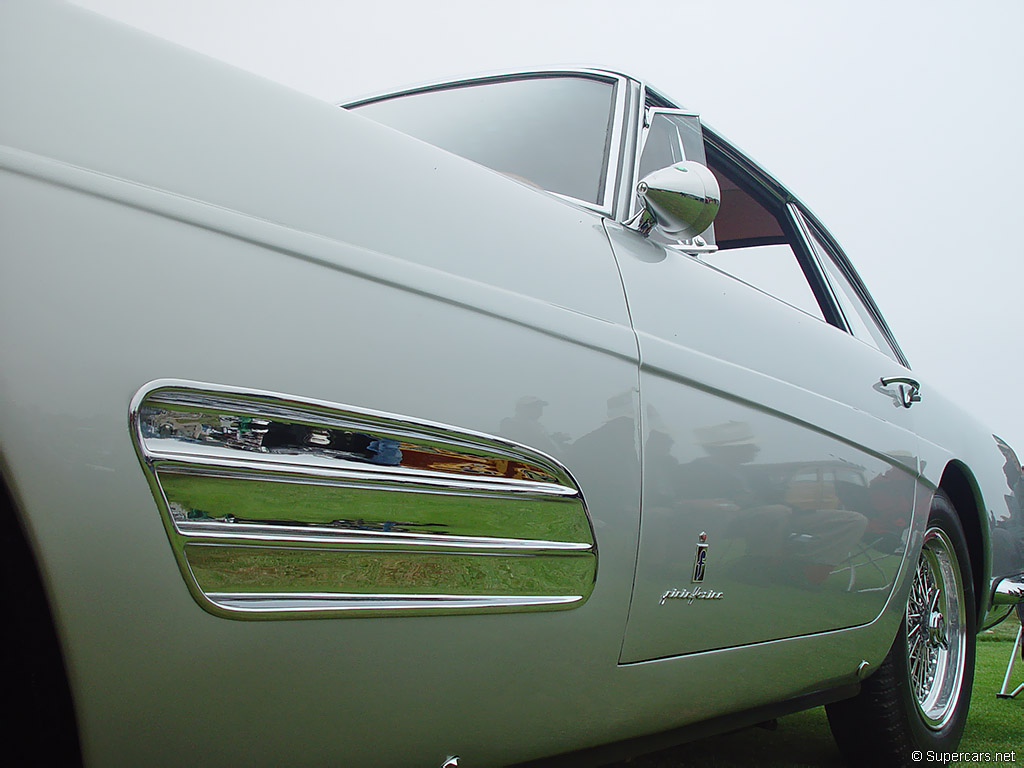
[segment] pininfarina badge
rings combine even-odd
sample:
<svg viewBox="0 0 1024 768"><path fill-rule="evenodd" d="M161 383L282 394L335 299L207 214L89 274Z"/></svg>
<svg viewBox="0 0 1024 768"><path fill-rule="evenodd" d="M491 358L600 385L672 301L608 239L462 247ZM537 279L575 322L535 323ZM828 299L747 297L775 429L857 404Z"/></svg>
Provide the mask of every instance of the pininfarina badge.
<svg viewBox="0 0 1024 768"><path fill-rule="evenodd" d="M664 593L659 601L660 605L664 605L667 600L684 600L688 605L692 605L695 600L719 600L724 598L724 592L708 589L695 588L691 589L682 589L674 588L668 590Z"/></svg>
<svg viewBox="0 0 1024 768"><path fill-rule="evenodd" d="M704 581L708 552L707 536L706 532L699 533L699 542L696 546L696 550L692 580L693 583L700 583Z"/></svg>

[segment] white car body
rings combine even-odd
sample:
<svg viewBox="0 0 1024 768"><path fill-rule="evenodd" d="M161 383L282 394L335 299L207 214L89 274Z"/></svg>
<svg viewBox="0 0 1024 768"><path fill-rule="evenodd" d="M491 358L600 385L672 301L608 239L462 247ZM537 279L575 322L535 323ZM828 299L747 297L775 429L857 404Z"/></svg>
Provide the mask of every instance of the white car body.
<svg viewBox="0 0 1024 768"><path fill-rule="evenodd" d="M1024 569L1009 464L992 435L896 358L698 259L630 230L642 82L599 70L573 73L615 84L621 163L604 201L590 207L544 192L377 123L74 8L14 1L2 7L0 159L0 446L4 483L41 575L67 675L83 760L90 765L268 764L438 765L457 754L465 765L505 765L701 724L721 728L849 696L884 661L904 615L934 491L943 487L963 521L980 626L1008 612ZM166 462L244 469L318 494L325 483L354 488L355 469L323 459L247 457L237 445L205 453L183 437L169 448L141 425L161 393L179 406L193 396L273 406L290 418L379 425L379 435L426 433L450 452L492 452L554 479L542 488L477 478L482 493L530 499L529 515L560 493L573 498L581 539L549 541L513 516L498 516L495 552L510 565L569 549L592 570L566 594L455 594L446 574L424 594L352 576L374 605L330 586L291 593L206 587L194 553L216 547L229 559L245 548L324 552L323 558L380 550L380 568L404 547L457 560L458 546L485 563L482 539L387 539L387 527L317 535L231 532L225 516L204 533L181 524ZM761 448L760 477L785 495L758 497L756 508L820 507L840 494L822 472L852 466L851 484L898 477L905 507L872 507L894 540L885 552L848 547L818 584L786 581L792 550L817 537L783 522L787 557L745 561L766 520L704 495L656 501L665 478L731 441ZM476 494L448 467L387 474L399 506L432 477L459 500ZM922 399L908 407L878 380L912 376ZM705 581L691 581L697 544L708 544ZM380 467L366 465L361 482L384 488ZM794 199L794 216L814 227L813 217Z"/></svg>

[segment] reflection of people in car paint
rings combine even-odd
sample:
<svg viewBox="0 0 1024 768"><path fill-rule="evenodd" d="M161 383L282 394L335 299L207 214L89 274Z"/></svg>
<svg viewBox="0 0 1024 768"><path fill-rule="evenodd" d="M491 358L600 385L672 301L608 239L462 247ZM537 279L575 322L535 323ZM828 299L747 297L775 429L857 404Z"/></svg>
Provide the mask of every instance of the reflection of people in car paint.
<svg viewBox="0 0 1024 768"><path fill-rule="evenodd" d="M901 466L893 466L885 472L874 477L870 482L868 488L868 498L862 504L864 512L869 520L866 539L872 542L873 549L886 552L902 552L910 525L910 518L914 505L914 498L916 483L914 476ZM911 454L900 451L892 451L887 454L894 459L911 458Z"/></svg>
<svg viewBox="0 0 1024 768"><path fill-rule="evenodd" d="M760 450L754 441L754 435L748 423L733 421L695 429L695 436L707 455L681 467L679 475L679 495L691 509L697 503L712 501L720 513L731 515L730 534L747 541L747 552L774 562L776 571L783 562L791 562L799 578L812 585L822 583L835 566L845 560L862 537L867 526L867 517L853 510L812 508L798 510L781 503L757 503L776 500L779 495L768 488L752 487L750 476L743 470L744 466L754 462Z"/></svg>
<svg viewBox="0 0 1024 768"><path fill-rule="evenodd" d="M541 451L552 456L558 457L563 453L567 436L561 433L549 434L540 421L544 409L549 402L535 396L530 395L521 397L516 401L514 416L503 418L500 424L500 434L506 438Z"/></svg>

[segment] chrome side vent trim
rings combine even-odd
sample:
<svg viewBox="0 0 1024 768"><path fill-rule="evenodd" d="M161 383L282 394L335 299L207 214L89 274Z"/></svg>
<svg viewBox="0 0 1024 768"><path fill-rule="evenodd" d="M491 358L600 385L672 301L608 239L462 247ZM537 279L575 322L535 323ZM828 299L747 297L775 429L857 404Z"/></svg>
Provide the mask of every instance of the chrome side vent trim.
<svg viewBox="0 0 1024 768"><path fill-rule="evenodd" d="M593 589L597 563L596 545L583 497L567 469L549 456L500 438L386 413L271 393L177 380L160 380L147 384L134 396L130 410L131 433L181 571L194 598L213 614L241 618L286 618L546 610L572 608L585 602Z"/></svg>

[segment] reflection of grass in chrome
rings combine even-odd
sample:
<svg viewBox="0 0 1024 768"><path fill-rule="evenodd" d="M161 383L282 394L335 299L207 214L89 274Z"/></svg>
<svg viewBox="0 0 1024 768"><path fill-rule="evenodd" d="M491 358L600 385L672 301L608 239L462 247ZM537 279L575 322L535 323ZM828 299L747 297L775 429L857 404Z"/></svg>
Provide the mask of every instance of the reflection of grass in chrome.
<svg viewBox="0 0 1024 768"><path fill-rule="evenodd" d="M589 554L518 556L442 552L426 553L403 551L325 551L262 547L239 547L189 544L185 550L189 564L201 588L207 592L318 592L529 595L588 595L594 579L595 557Z"/></svg>
<svg viewBox="0 0 1024 768"><path fill-rule="evenodd" d="M299 523L329 523L336 520L362 521L369 530L380 529L382 523L397 523L397 528L423 532L544 539L558 541L592 542L590 530L579 500L476 497L435 494L420 492L395 492L282 482L202 477L162 473L159 480L169 501L214 518L230 515L246 520L291 521Z"/></svg>

